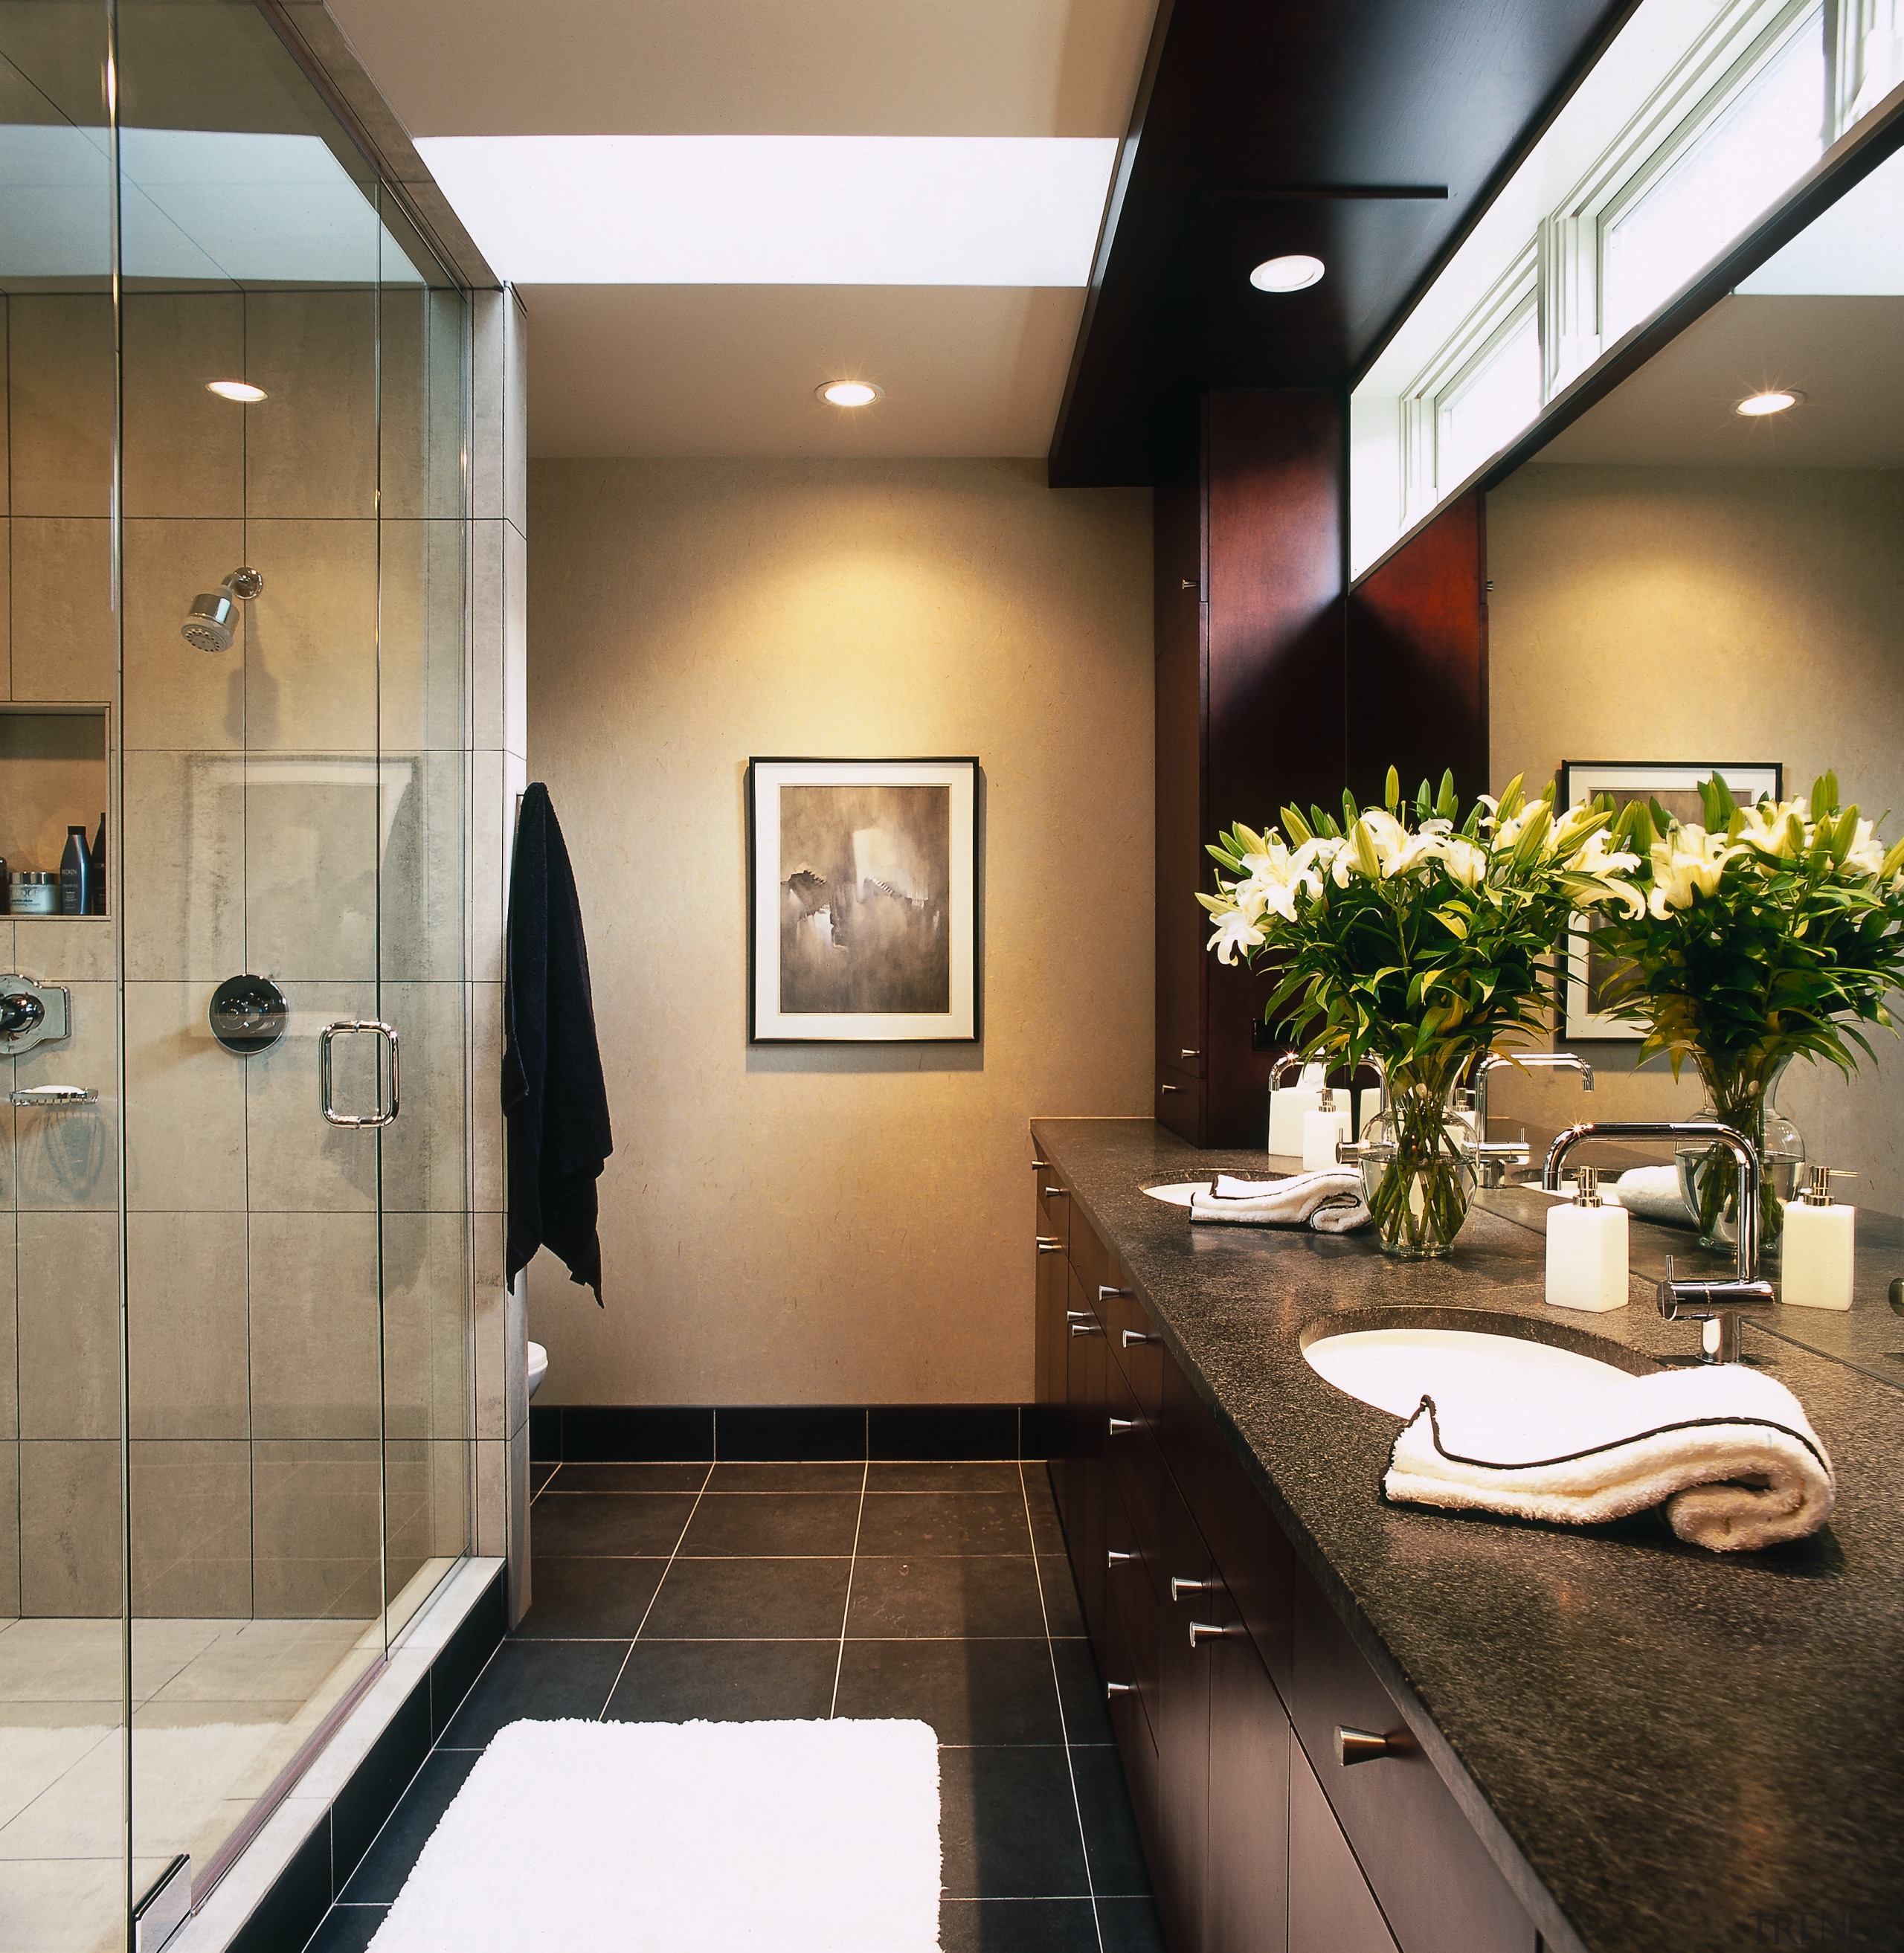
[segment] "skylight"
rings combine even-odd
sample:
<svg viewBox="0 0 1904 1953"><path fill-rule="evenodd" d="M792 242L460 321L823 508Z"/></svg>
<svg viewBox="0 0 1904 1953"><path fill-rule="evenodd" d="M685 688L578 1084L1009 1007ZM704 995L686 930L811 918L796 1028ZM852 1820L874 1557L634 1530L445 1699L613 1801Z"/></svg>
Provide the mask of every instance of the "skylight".
<svg viewBox="0 0 1904 1953"><path fill-rule="evenodd" d="M417 144L435 179L496 272L513 283L565 284L719 284L1081 287L1087 282L1118 143L1110 138L707 136L434 137Z"/></svg>

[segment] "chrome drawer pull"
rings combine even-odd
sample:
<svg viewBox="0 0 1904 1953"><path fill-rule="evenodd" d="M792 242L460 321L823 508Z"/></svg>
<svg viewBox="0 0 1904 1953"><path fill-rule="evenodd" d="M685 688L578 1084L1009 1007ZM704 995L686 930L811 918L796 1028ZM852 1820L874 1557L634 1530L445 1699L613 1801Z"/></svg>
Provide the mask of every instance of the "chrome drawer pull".
<svg viewBox="0 0 1904 1953"><path fill-rule="evenodd" d="M1189 1624L1188 1630L1190 1646L1194 1650L1198 1647L1203 1638L1221 1637L1240 1635L1245 1631L1237 1625L1221 1625L1194 1622Z"/></svg>
<svg viewBox="0 0 1904 1953"><path fill-rule="evenodd" d="M1162 1340L1154 1334L1127 1329L1121 1332L1121 1346L1127 1349L1158 1343Z"/></svg>
<svg viewBox="0 0 1904 1953"><path fill-rule="evenodd" d="M1043 1197L1049 1198L1068 1197L1068 1190L1060 1187L1049 1187L1043 1190Z"/></svg>
<svg viewBox="0 0 1904 1953"><path fill-rule="evenodd" d="M1102 1326L1093 1321L1073 1321L1070 1325L1070 1333L1074 1337L1103 1334Z"/></svg>
<svg viewBox="0 0 1904 1953"><path fill-rule="evenodd" d="M1034 1171L1042 1171L1048 1169L1049 1163L1041 1159L1034 1159L1032 1163Z"/></svg>
<svg viewBox="0 0 1904 1953"><path fill-rule="evenodd" d="M1134 1421L1112 1416L1108 1419L1109 1434L1114 1437L1134 1431L1137 1427Z"/></svg>
<svg viewBox="0 0 1904 1953"><path fill-rule="evenodd" d="M1406 1746L1400 1735L1390 1735L1338 1726L1334 1732L1339 1763L1349 1766L1397 1754Z"/></svg>
<svg viewBox="0 0 1904 1953"><path fill-rule="evenodd" d="M1214 1579L1202 1580L1173 1576L1170 1582L1170 1597L1173 1603L1178 1602L1186 1593L1215 1591L1218 1584Z"/></svg>
<svg viewBox="0 0 1904 1953"><path fill-rule="evenodd" d="M1073 1323L1092 1321L1094 1318L1089 1312L1068 1309L1066 1314L1067 1320Z"/></svg>
<svg viewBox="0 0 1904 1953"><path fill-rule="evenodd" d="M1108 1550L1106 1556L1107 1569L1113 1569L1119 1565L1130 1563L1137 1557L1134 1554L1112 1549Z"/></svg>
<svg viewBox="0 0 1904 1953"><path fill-rule="evenodd" d="M1182 1048L1180 1051L1180 1058L1183 1060L1194 1060L1201 1057L1201 1052L1198 1050Z"/></svg>
<svg viewBox="0 0 1904 1953"><path fill-rule="evenodd" d="M1037 1240L1037 1251L1040 1253L1063 1252L1066 1243L1055 1237L1038 1237Z"/></svg>
<svg viewBox="0 0 1904 1953"><path fill-rule="evenodd" d="M1105 1685L1106 1697L1112 1699L1137 1692L1134 1685L1109 1681Z"/></svg>
<svg viewBox="0 0 1904 1953"><path fill-rule="evenodd" d="M1133 1292L1128 1289L1100 1285L1097 1288L1097 1300L1100 1305L1112 1299L1130 1299Z"/></svg>
<svg viewBox="0 0 1904 1953"><path fill-rule="evenodd" d="M1159 1089L1162 1094L1179 1094L1184 1089L1178 1086L1165 1083L1160 1085Z"/></svg>

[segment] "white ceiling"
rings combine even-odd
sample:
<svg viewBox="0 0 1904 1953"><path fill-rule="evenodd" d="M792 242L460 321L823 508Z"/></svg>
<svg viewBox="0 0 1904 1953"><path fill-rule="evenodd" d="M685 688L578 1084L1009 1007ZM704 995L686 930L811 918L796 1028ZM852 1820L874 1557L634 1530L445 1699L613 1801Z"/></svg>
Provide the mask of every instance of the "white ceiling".
<svg viewBox="0 0 1904 1953"><path fill-rule="evenodd" d="M368 70L415 138L492 136L762 136L1118 138L1125 132L1156 0L328 0ZM1068 207L1071 237L1012 284L827 284L819 251L795 282L519 284L530 320L530 447L536 455L1043 455L1048 447L1075 334L1098 216ZM815 402L815 386L839 376L874 379L886 397L856 416ZM481 223L459 202L445 165L442 186L480 242ZM623 251L620 270L645 268Z"/></svg>
<svg viewBox="0 0 1904 1953"><path fill-rule="evenodd" d="M1716 306L1539 453L1539 462L1699 466L1884 468L1904 466L1904 296L1734 296ZM1784 413L1749 420L1732 411L1739 400L1774 387L1802 390L1806 400Z"/></svg>

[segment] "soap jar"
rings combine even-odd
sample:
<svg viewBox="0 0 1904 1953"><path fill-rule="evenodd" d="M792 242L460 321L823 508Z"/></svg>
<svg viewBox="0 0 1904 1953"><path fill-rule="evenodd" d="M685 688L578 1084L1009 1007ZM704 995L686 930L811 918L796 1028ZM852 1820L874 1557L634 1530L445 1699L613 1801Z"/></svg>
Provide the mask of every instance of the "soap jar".
<svg viewBox="0 0 1904 1953"><path fill-rule="evenodd" d="M1303 1114L1300 1151L1304 1172L1335 1168L1338 1164L1338 1145L1350 1137L1350 1114L1347 1105L1338 1105L1332 1089L1325 1083L1319 1088L1317 1105Z"/></svg>
<svg viewBox="0 0 1904 1953"><path fill-rule="evenodd" d="M1575 1196L1570 1203L1555 1206L1548 1215L1545 1296L1549 1306L1599 1312L1623 1308L1629 1299L1629 1216L1623 1205L1605 1204L1598 1191L1598 1169L1583 1165L1576 1171Z"/></svg>
<svg viewBox="0 0 1904 1953"><path fill-rule="evenodd" d="M1267 1151L1272 1155L1300 1156L1303 1152L1305 1115L1319 1108L1325 1071L1320 1063L1304 1064L1293 1056L1277 1067L1272 1077Z"/></svg>
<svg viewBox="0 0 1904 1953"><path fill-rule="evenodd" d="M1853 1297L1855 1208L1833 1202L1828 1187L1831 1177L1855 1177L1824 1166L1807 1165L1805 1184L1798 1199L1785 1207L1783 1255L1780 1267L1780 1299L1785 1305L1843 1311L1849 1309Z"/></svg>

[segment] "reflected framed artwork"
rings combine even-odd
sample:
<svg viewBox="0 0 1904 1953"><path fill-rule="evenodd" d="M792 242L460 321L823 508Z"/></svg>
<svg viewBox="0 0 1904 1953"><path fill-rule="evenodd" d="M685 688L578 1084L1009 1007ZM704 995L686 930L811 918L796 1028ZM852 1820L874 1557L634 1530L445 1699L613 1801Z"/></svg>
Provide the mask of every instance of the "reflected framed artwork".
<svg viewBox="0 0 1904 1953"><path fill-rule="evenodd" d="M974 1042L978 1033L978 760L968 757L880 760L753 757L747 771L750 1042Z"/></svg>
<svg viewBox="0 0 1904 1953"><path fill-rule="evenodd" d="M1715 776L1723 779L1736 801L1752 804L1764 797L1783 798L1783 766L1778 763L1659 763L1567 762L1560 768L1558 806L1564 811L1602 794L1611 795L1617 810L1633 801L1658 800L1668 813L1685 823L1703 822L1699 785ZM1644 1029L1608 1013L1608 994L1617 988L1620 965L1594 948L1592 929L1588 917L1576 917L1568 938L1564 1039L1640 1041Z"/></svg>

